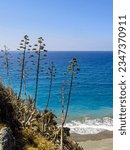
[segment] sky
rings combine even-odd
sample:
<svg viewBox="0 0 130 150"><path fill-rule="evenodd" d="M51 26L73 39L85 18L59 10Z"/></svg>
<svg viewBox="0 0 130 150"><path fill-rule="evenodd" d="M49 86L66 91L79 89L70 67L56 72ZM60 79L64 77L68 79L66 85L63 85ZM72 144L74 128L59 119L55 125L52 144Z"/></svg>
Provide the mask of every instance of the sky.
<svg viewBox="0 0 130 150"><path fill-rule="evenodd" d="M104 50L102 51L112 50L112 18L113 14L112 5L112 0L0 0L0 48L2 49L4 44L12 50L19 48L19 43L26 33L30 37L30 42L33 46L37 41L37 38L42 36L44 38L47 50L72 50L70 51L77 50L81 51L88 50Z"/></svg>

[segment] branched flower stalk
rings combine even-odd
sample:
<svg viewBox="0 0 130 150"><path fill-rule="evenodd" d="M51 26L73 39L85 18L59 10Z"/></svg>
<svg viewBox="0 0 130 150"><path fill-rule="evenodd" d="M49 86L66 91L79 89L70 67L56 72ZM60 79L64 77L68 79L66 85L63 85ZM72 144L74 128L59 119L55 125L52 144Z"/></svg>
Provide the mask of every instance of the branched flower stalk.
<svg viewBox="0 0 130 150"><path fill-rule="evenodd" d="M9 71L9 50L5 44L4 46L4 50L2 50L0 51L4 53L2 57L0 57L4 59L4 63L6 70L7 81L7 85L10 86L11 85Z"/></svg>
<svg viewBox="0 0 130 150"><path fill-rule="evenodd" d="M56 70L55 66L53 62L51 62L49 68L48 66L48 70L47 75L48 75L47 79L49 79L50 83L49 84L49 88L48 97L45 109L46 111L48 108L49 103L51 96L52 87L54 76L55 78Z"/></svg>
<svg viewBox="0 0 130 150"><path fill-rule="evenodd" d="M47 50L44 49L45 45L43 42L45 40L41 37L39 38L38 39L38 44L33 45L37 48L33 48L34 51L36 52L37 56L36 73L36 80L35 91L34 106L35 108L37 99L38 91L39 77L40 70L41 60L44 60L45 59L47 55L46 54ZM43 54L43 59L42 56L42 52Z"/></svg>
<svg viewBox="0 0 130 150"><path fill-rule="evenodd" d="M20 47L20 49L24 50L23 51L22 55L23 54L21 61L21 65L20 63L21 67L21 72L20 85L19 90L18 99L20 99L22 91L23 84L24 84L27 82L23 80L27 80L25 78L25 68L26 54L27 47L29 43L29 39L28 35L25 35L24 38L24 40L21 40ZM25 85L24 86L25 88Z"/></svg>
<svg viewBox="0 0 130 150"><path fill-rule="evenodd" d="M78 68L78 65L77 58L74 57L70 62L70 65L66 68L69 70L70 78L69 80L65 82L64 80L64 84L62 86L62 116L61 131L61 150L63 150L63 129L68 113L70 102L72 91L73 84L74 80L75 77L76 79L76 74L78 74L80 70L80 68ZM65 90L64 86L65 88L65 83L68 83L69 81L69 87L67 97L67 105L65 111L64 110L64 101L65 99L64 94ZM67 74L68 73L64 73L65 77Z"/></svg>

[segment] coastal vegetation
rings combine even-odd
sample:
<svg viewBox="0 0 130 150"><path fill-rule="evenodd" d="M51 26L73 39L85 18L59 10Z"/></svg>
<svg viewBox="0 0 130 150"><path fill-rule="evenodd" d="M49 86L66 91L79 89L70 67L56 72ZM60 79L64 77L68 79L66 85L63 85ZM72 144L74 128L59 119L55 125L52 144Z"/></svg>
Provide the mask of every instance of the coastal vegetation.
<svg viewBox="0 0 130 150"><path fill-rule="evenodd" d="M61 91L61 100L62 110L61 108L62 115L60 119L61 121L61 127L58 127L55 114L49 110L49 105L51 97L52 86L54 83L54 79L57 71L53 61L50 63L46 72L44 69L44 61L47 56L47 50L45 50L45 46L44 41L42 37L38 38L38 44L35 44L33 49L29 43L29 39L28 35L25 35L23 40L21 40L19 52L18 63L20 70L19 69L20 74L19 83L19 92L15 94L11 86L9 74L9 61L7 48L5 47L4 55L5 55L6 66L8 81L10 86L5 86L0 80L0 130L4 127L9 127L12 131L12 133L15 139L15 150L54 150L58 149L63 150L82 150L82 148L74 141L70 138L69 129L64 127L68 113L71 98L74 79L80 70L78 66L77 58L73 57L68 66L66 70L62 75L68 78L63 81ZM42 112L36 108L37 96L38 96L39 74L41 73L46 73L47 77L49 81L48 98L46 101L46 104ZM26 90L27 84L26 80L30 77L28 75L31 71L31 69L35 70L35 90L34 97L28 96ZM34 68L30 68L29 62L33 64ZM2 57L0 61L3 61L3 57ZM65 91L67 91L67 95L65 95ZM65 102L66 99L66 104Z"/></svg>

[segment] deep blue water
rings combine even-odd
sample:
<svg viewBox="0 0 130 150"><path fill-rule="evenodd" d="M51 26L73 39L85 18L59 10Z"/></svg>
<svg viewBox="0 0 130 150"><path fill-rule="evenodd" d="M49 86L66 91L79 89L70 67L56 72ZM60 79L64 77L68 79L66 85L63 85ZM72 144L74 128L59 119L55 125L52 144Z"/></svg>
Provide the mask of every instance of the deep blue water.
<svg viewBox="0 0 130 150"><path fill-rule="evenodd" d="M113 54L111 51L107 52L100 51L92 52L48 52L47 58L45 62L53 61L56 67L57 71L55 79L53 82L52 93L49 105L49 109L53 110L58 117L61 113L61 86L64 79L63 71L64 72L66 71L70 61L72 57L77 57L78 63L80 68L80 72L77 76L77 80L74 80L74 87L73 85L71 100L69 110L69 119L75 119L87 117L96 118L108 117L112 117L113 97ZM46 71L47 65L45 65L44 72L40 74L39 83L39 88L38 95L37 106L40 110L44 110L47 99L49 87L49 80L46 79ZM11 85L17 94L19 87L19 72L16 70L20 68L17 63L17 58L18 52L11 52L10 64L10 75ZM27 94L33 97L35 89L35 68L29 73L29 77L27 80ZM4 65L2 65L2 58L0 62L1 67L0 72L1 78L4 84L7 85L7 81L6 72Z"/></svg>

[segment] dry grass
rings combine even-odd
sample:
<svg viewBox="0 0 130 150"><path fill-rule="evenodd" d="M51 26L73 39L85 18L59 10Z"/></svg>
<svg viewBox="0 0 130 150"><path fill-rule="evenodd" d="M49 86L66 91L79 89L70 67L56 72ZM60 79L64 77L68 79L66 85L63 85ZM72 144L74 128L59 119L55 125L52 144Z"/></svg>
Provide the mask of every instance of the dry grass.
<svg viewBox="0 0 130 150"><path fill-rule="evenodd" d="M26 150L54 150L54 144L50 141L49 141L40 134L38 133L36 133L29 129L26 129L22 130L22 132L24 139L26 142L26 144L24 148Z"/></svg>
<svg viewBox="0 0 130 150"><path fill-rule="evenodd" d="M0 123L0 130L5 127L7 127L7 125L3 123Z"/></svg>

